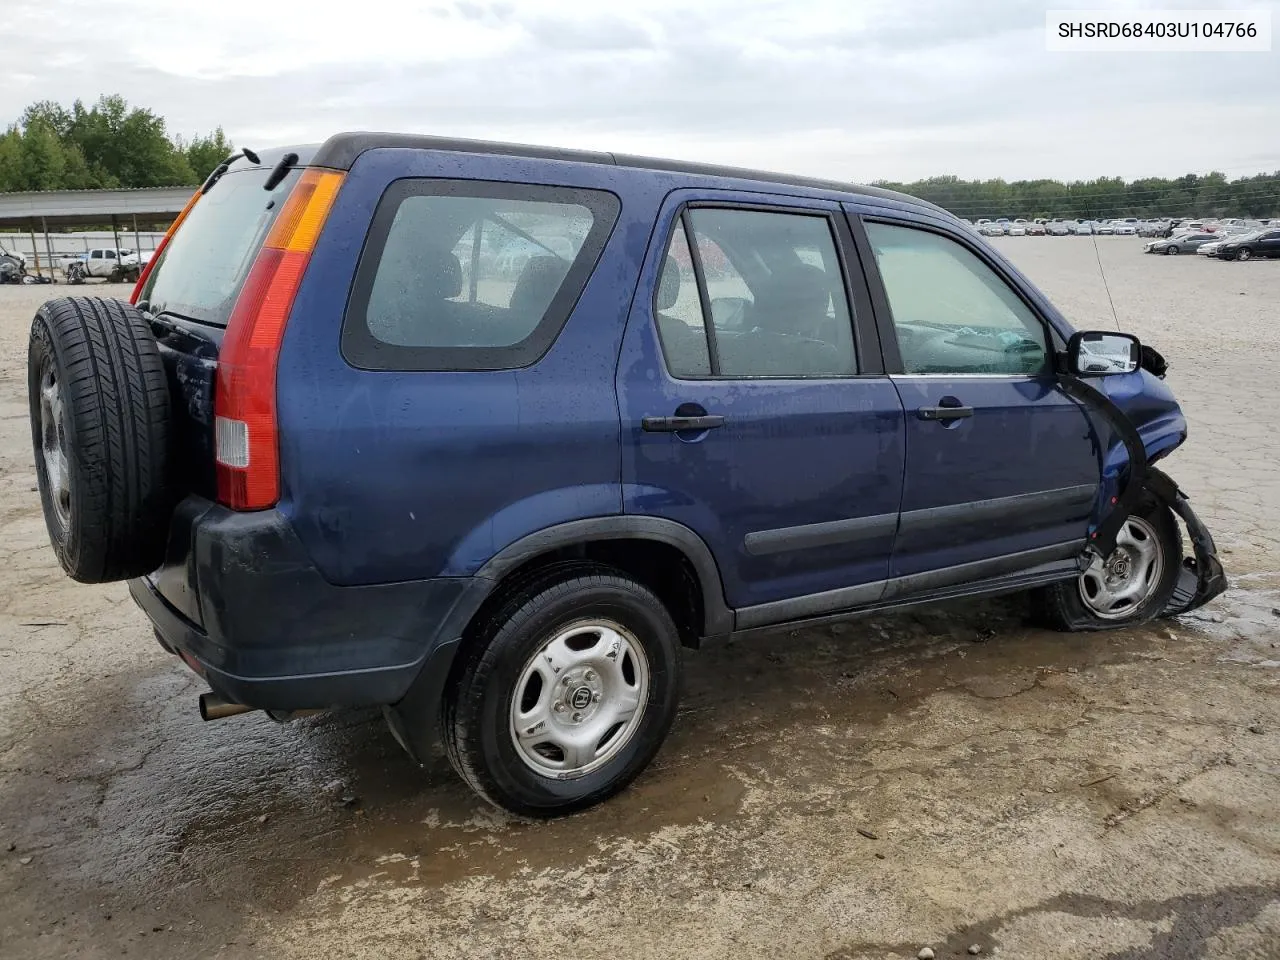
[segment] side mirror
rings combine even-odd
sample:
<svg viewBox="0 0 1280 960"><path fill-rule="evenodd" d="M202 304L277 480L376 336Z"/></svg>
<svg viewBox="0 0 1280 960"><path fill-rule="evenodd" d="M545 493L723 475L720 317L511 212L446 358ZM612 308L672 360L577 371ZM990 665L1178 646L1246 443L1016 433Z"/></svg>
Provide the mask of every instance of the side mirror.
<svg viewBox="0 0 1280 960"><path fill-rule="evenodd" d="M1139 340L1131 334L1096 331L1076 332L1069 341L1067 351L1068 370L1074 375L1089 377L1132 373L1140 368L1141 361L1141 346Z"/></svg>

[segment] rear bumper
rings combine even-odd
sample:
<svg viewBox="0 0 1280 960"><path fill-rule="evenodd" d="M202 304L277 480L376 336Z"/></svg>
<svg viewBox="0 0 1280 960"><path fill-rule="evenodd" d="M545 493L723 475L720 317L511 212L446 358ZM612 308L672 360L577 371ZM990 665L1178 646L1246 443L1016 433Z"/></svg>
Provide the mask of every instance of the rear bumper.
<svg viewBox="0 0 1280 960"><path fill-rule="evenodd" d="M403 698L431 660L432 669L447 671L451 657L442 662L436 651L452 651L464 626L488 592L488 582L474 578L442 578L371 586L341 587L327 582L316 569L286 518L278 512L235 513L201 498L188 497L174 514L166 563L152 575L128 582L133 598L152 621L161 644L203 676L213 691L228 700L261 709L292 710L341 706L394 704Z"/></svg>

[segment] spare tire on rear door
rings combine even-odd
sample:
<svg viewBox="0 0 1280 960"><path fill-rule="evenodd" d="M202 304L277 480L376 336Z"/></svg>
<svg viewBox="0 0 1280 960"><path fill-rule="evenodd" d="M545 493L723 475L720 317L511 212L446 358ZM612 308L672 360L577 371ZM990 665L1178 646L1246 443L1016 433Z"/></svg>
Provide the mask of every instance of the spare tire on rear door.
<svg viewBox="0 0 1280 960"><path fill-rule="evenodd" d="M139 577L161 565L171 502L168 480L169 389L163 364L147 319L130 304L114 299L78 297L52 299L39 308L32 323L28 360L30 418L39 490L48 532L62 566L73 579L91 584Z"/></svg>

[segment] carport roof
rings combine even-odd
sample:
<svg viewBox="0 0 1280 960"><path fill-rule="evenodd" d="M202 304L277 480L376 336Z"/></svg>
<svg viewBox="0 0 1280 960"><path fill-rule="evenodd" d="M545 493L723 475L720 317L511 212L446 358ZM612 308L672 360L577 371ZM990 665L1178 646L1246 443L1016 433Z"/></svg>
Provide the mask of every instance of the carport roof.
<svg viewBox="0 0 1280 960"><path fill-rule="evenodd" d="M110 223L112 216L118 217L121 227L131 226L135 216L141 224L167 223L178 215L194 192L193 186L104 190L77 190L0 193L0 227L41 229L42 221L49 226L86 226Z"/></svg>

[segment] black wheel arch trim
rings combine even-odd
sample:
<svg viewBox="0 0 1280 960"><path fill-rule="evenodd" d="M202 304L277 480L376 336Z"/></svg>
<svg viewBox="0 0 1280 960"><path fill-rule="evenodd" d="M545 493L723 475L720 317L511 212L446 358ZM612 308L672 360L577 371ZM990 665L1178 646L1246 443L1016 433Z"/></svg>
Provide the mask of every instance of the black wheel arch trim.
<svg viewBox="0 0 1280 960"><path fill-rule="evenodd" d="M734 613L726 606L719 571L708 546L693 530L672 520L649 516L618 515L568 521L527 534L499 551L469 579L468 584L433 635L423 664L402 700L382 708L394 737L417 764L424 764L437 740L436 722L465 629L505 576L528 561L559 548L603 540L628 539L656 541L678 548L693 565L702 594L704 615L702 637L730 636L734 628Z"/></svg>
<svg viewBox="0 0 1280 960"><path fill-rule="evenodd" d="M508 573L537 556L559 548L603 540L630 539L656 541L678 548L692 564L697 575L702 596L704 616L702 636L718 636L733 632L734 614L725 602L720 572L709 547L692 529L669 519L644 515L616 515L581 519L558 524L530 533L505 547L482 566L474 576L495 585Z"/></svg>

